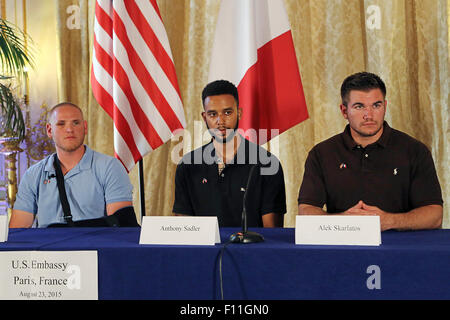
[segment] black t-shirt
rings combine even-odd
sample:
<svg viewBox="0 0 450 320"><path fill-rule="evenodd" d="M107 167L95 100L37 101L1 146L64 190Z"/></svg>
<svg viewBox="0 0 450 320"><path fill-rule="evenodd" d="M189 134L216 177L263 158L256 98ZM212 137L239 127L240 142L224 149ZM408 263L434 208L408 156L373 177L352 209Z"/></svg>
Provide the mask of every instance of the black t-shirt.
<svg viewBox="0 0 450 320"><path fill-rule="evenodd" d="M349 125L345 128L344 132L318 144L311 150L306 160L303 180L299 193L298 203L322 207L326 204L327 212L332 213L342 212L357 204L360 199L369 205L376 206L387 212L394 213L407 212L420 206L435 204L443 205L441 190L431 154L425 145L406 134L391 128L385 121L382 135L378 141L364 148L356 144L351 136Z"/></svg>
<svg viewBox="0 0 450 320"><path fill-rule="evenodd" d="M246 197L247 222L249 227L262 227L262 215L273 212L283 215L286 211L286 204L284 178L281 164L277 158L266 150L255 144L241 137L241 143L231 164L226 164L223 170L219 175L217 160L214 147L212 142L185 155L177 167L175 179L175 199L173 209L173 213L197 216L218 216L219 227L240 227L242 223L243 197L249 181ZM252 175L249 180L249 175L252 170Z"/></svg>

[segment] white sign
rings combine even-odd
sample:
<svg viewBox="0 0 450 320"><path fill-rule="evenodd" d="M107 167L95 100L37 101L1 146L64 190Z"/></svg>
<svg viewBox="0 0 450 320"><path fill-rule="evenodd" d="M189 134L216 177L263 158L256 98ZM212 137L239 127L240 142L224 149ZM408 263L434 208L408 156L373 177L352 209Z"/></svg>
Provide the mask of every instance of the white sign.
<svg viewBox="0 0 450 320"><path fill-rule="evenodd" d="M0 300L28 300L94 300L98 299L98 284L97 251L5 251L0 253Z"/></svg>
<svg viewBox="0 0 450 320"><path fill-rule="evenodd" d="M295 244L302 244L325 245L364 245L377 246L381 244L380 220L379 216L350 216L316 215L300 215L296 217Z"/></svg>
<svg viewBox="0 0 450 320"><path fill-rule="evenodd" d="M9 232L8 223L8 215L6 214L4 215L0 215L0 242L6 242L8 238L8 230Z"/></svg>
<svg viewBox="0 0 450 320"><path fill-rule="evenodd" d="M183 245L214 245L221 242L217 217L180 216L144 216L143 218L139 244Z"/></svg>

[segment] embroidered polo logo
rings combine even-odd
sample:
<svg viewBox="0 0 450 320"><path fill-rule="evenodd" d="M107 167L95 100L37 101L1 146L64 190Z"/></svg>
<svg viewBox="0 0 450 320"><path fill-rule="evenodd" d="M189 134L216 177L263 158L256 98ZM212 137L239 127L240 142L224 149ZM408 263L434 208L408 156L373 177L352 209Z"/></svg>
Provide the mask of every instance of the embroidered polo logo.
<svg viewBox="0 0 450 320"><path fill-rule="evenodd" d="M344 169L347 168L346 164L345 163L341 163L339 167L340 169Z"/></svg>
<svg viewBox="0 0 450 320"><path fill-rule="evenodd" d="M398 172L397 168L394 168L393 173L395 175L399 174L398 173Z"/></svg>
<svg viewBox="0 0 450 320"><path fill-rule="evenodd" d="M203 178L201 183L204 184L208 183L207 182L207 179L205 178Z"/></svg>

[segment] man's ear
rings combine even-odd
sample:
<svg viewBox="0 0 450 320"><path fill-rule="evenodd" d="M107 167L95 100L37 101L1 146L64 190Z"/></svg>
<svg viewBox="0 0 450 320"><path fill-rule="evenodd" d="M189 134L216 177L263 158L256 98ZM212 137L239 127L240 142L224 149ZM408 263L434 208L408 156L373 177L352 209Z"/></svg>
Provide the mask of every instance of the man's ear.
<svg viewBox="0 0 450 320"><path fill-rule="evenodd" d="M347 106L343 105L345 104L340 104L340 110L342 114L345 119L348 119L347 110Z"/></svg>
<svg viewBox="0 0 450 320"><path fill-rule="evenodd" d="M51 140L52 138L52 130L51 125L50 123L46 123L46 131L47 135Z"/></svg>

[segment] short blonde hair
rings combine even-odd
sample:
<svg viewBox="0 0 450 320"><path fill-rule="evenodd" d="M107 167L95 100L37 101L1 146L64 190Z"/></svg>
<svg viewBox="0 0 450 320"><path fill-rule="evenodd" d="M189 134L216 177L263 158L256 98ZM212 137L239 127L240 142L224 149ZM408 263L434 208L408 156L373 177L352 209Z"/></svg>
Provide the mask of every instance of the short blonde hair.
<svg viewBox="0 0 450 320"><path fill-rule="evenodd" d="M55 110L60 107L64 106L68 106L73 107L79 110L84 120L84 117L83 112L80 107L70 102L62 102L53 106L50 110L48 114L48 122L50 122L50 120L54 114Z"/></svg>

